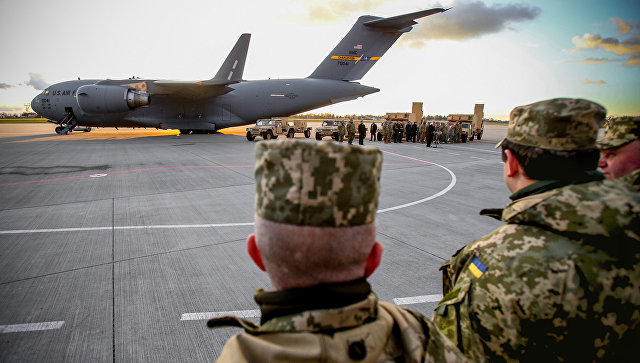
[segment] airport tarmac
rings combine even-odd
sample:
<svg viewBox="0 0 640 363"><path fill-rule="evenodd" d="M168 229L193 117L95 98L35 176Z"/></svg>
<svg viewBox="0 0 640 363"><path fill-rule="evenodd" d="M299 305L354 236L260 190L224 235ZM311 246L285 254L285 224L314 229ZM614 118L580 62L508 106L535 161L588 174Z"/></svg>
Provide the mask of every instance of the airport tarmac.
<svg viewBox="0 0 640 363"><path fill-rule="evenodd" d="M205 319L222 314L241 315L257 322L260 316L252 296L258 288L270 289L269 278L252 263L246 252L246 237L253 232L254 204L253 149L256 142L247 142L243 132L211 135L177 135L176 131L98 129L91 132L58 136L48 124L0 125L0 361L157 361L215 361L227 339L241 329L231 328L208 330ZM509 193L502 180L503 165L494 146L506 133L506 126L486 125L484 139L462 144L443 144L434 149L418 143L387 144L365 141L384 152L377 237L385 249L380 267L369 280L379 297L431 316L442 291L439 266L459 248L502 224L477 214L481 208L505 206Z"/></svg>

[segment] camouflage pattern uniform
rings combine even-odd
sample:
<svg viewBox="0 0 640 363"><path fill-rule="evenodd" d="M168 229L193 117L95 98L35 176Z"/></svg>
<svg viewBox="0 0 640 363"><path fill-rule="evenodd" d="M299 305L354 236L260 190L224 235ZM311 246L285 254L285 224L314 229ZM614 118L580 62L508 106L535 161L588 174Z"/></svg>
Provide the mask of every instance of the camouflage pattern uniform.
<svg viewBox="0 0 640 363"><path fill-rule="evenodd" d="M602 150L616 149L636 140L640 139L640 117L621 117L612 121L611 125L602 139L598 140L597 145ZM640 169L637 169L619 178L621 180L633 186L636 191L640 191Z"/></svg>
<svg viewBox="0 0 640 363"><path fill-rule="evenodd" d="M640 191L640 169L637 169L619 178L619 180L620 180L632 186L636 191Z"/></svg>
<svg viewBox="0 0 640 363"><path fill-rule="evenodd" d="M348 142L350 145L352 144L355 137L356 128L355 127L353 120L350 120L347 125L347 138Z"/></svg>
<svg viewBox="0 0 640 363"><path fill-rule="evenodd" d="M345 127L343 122L340 122L338 126L338 141L342 143L344 141L345 131Z"/></svg>
<svg viewBox="0 0 640 363"><path fill-rule="evenodd" d="M497 217L507 223L491 233L461 249L442 266L444 298L437 307L434 320L444 334L457 344L464 354L476 361L519 360L548 361L636 360L636 343L640 341L640 196L619 180L604 180L601 174L594 171L568 182L539 181L514 193L511 197L514 201L502 210L486 210L480 213ZM554 99L516 108L512 111L507 139L518 144L555 150L581 150L594 148L598 128L605 111L601 106L584 100Z"/></svg>
<svg viewBox="0 0 640 363"><path fill-rule="evenodd" d="M420 137L419 141L420 143L424 143L426 142L427 134L427 124L426 122L422 122L420 126Z"/></svg>
<svg viewBox="0 0 640 363"><path fill-rule="evenodd" d="M460 143L462 140L462 128L460 122L458 122L455 124L454 131L455 143Z"/></svg>
<svg viewBox="0 0 640 363"><path fill-rule="evenodd" d="M397 143L401 143L402 141L402 137L404 129L403 125L401 122L397 121L394 124L394 129L393 127L394 133L394 142Z"/></svg>
<svg viewBox="0 0 640 363"><path fill-rule="evenodd" d="M452 343L438 331L433 322L418 313L379 300L363 277L354 281L270 292L258 290L254 297L261 309L261 325L236 317L225 317L210 319L207 324L210 328L232 326L244 328L244 332L233 336L226 344L218 360L222 362L270 362L327 361L331 362L356 361L371 362L376 361L432 361L437 362L466 360ZM346 228L375 222L379 196L382 153L377 148L288 139L279 141L257 143L255 151L256 215L272 222L305 226Z"/></svg>

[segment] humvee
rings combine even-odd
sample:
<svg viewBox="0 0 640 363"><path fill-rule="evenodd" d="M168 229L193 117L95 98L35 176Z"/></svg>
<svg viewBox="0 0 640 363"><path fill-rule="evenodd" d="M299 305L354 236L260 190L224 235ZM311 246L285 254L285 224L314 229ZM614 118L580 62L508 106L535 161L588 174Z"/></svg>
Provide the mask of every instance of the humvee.
<svg viewBox="0 0 640 363"><path fill-rule="evenodd" d="M291 123L285 119L262 119L256 121L256 125L252 127L247 128L246 138L250 141L254 140L256 136L260 136L266 140L276 139L280 135L286 135L287 138L293 138L296 133L304 133L305 138L309 138L311 134L311 127L307 127L307 120L295 120Z"/></svg>
<svg viewBox="0 0 640 363"><path fill-rule="evenodd" d="M338 126L341 121L329 120L325 120L320 127L315 127L316 135L316 140L322 140L323 137L327 136L331 136L334 140L338 141Z"/></svg>

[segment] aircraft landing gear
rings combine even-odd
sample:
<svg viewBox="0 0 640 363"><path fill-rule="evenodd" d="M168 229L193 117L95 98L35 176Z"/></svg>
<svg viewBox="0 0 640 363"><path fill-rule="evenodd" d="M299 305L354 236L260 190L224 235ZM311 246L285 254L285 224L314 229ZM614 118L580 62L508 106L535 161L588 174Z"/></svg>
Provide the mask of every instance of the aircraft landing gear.
<svg viewBox="0 0 640 363"><path fill-rule="evenodd" d="M55 128L55 132L60 135L67 135L68 133L73 131L78 124L77 120L74 115L72 111L68 110L64 119L58 123L59 126Z"/></svg>

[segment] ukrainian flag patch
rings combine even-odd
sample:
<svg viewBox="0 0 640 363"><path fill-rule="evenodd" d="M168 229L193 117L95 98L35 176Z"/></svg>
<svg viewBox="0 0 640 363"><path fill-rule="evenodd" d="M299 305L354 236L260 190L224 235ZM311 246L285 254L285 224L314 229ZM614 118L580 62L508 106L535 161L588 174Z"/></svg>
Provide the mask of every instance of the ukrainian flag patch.
<svg viewBox="0 0 640 363"><path fill-rule="evenodd" d="M468 268L471 272L476 278L480 278L487 270L488 269L486 265L480 261L477 257L473 257L470 264Z"/></svg>

